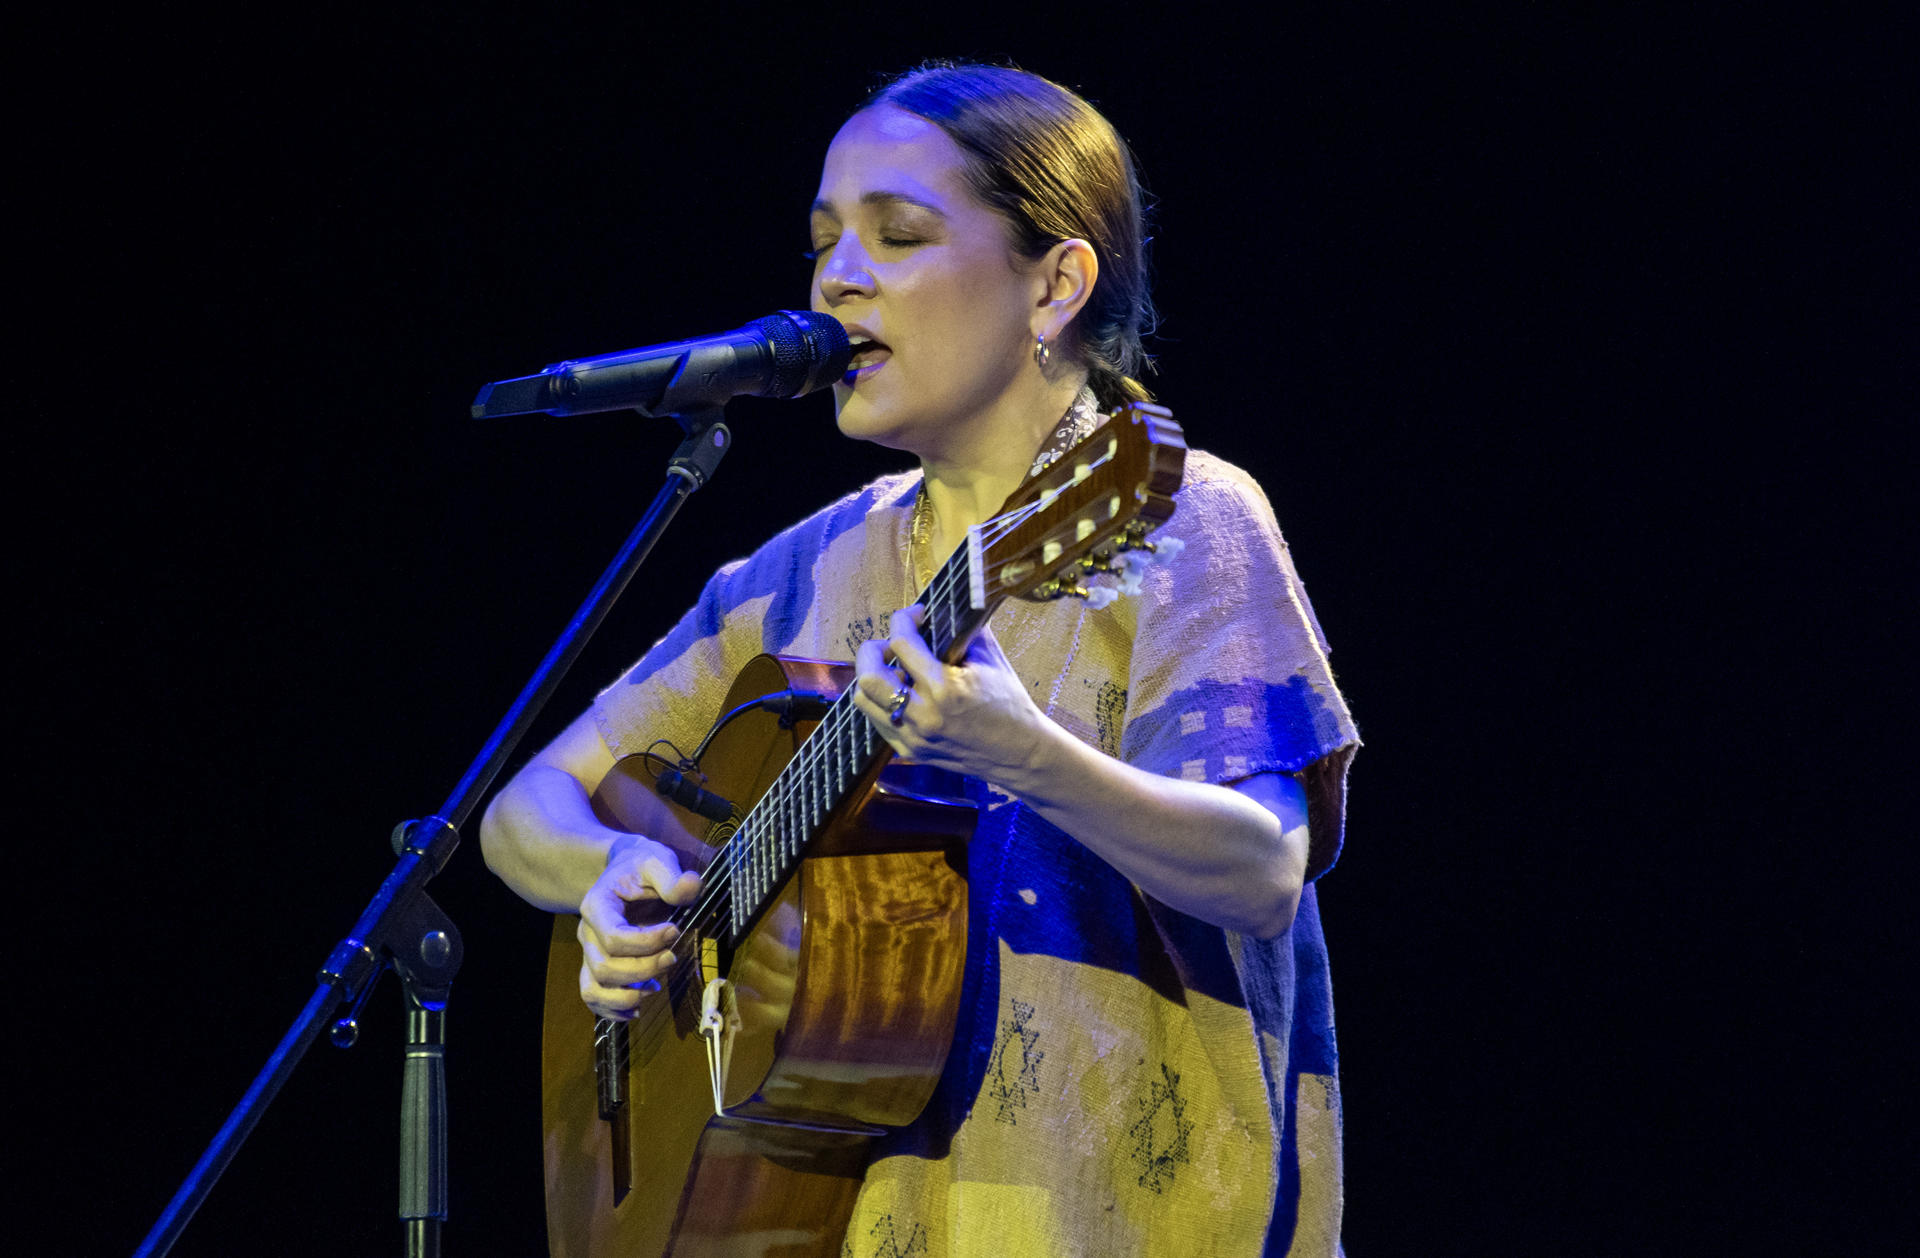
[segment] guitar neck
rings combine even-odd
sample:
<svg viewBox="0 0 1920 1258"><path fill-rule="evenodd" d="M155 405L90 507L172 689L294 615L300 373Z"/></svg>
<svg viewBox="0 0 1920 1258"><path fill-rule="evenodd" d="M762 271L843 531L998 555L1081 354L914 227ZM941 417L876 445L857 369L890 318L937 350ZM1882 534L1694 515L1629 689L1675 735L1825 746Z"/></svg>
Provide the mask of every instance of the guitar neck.
<svg viewBox="0 0 1920 1258"><path fill-rule="evenodd" d="M925 609L921 633L937 656L949 664L958 663L964 656L969 642L978 634L1002 598L988 598L981 579L982 567L980 529L970 530L967 540L948 558L915 603Z"/></svg>
<svg viewBox="0 0 1920 1258"><path fill-rule="evenodd" d="M709 908L731 945L742 937L793 872L812 837L819 832L828 817L891 755L891 750L855 705L851 686L836 701L716 857L709 875L714 901ZM940 658L956 663L1002 599L987 600L974 574L979 571L979 540L977 530L947 561L915 602L926 610L922 633Z"/></svg>

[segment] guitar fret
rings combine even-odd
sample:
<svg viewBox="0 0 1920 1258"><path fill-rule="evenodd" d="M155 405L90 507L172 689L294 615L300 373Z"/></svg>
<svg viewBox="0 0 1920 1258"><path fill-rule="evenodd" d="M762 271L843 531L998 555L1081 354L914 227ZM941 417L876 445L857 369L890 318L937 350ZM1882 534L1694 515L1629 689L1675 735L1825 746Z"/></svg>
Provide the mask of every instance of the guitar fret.
<svg viewBox="0 0 1920 1258"><path fill-rule="evenodd" d="M768 890L771 874L764 844L758 841L757 833L754 842L756 879L758 884L756 897L763 900Z"/></svg>
<svg viewBox="0 0 1920 1258"><path fill-rule="evenodd" d="M804 827L811 833L817 825L816 782L814 772L813 758L806 755L803 749L799 767L800 779L804 801L802 815Z"/></svg>
<svg viewBox="0 0 1920 1258"><path fill-rule="evenodd" d="M928 622L928 631L929 644L937 653L942 649L941 644L950 638L950 613L949 600L942 594L937 594L929 611Z"/></svg>
<svg viewBox="0 0 1920 1258"><path fill-rule="evenodd" d="M773 882L775 875L775 863L764 836L756 831L755 837L756 863L760 873L760 894L763 899Z"/></svg>
<svg viewBox="0 0 1920 1258"><path fill-rule="evenodd" d="M759 844L749 838L750 848L753 854L753 873L755 896L756 901L763 900L766 894L767 872L764 852Z"/></svg>
<svg viewBox="0 0 1920 1258"><path fill-rule="evenodd" d="M770 854L766 849L766 843L754 843L755 850L758 855L758 866L760 866L760 899L766 899L774 890L774 863Z"/></svg>
<svg viewBox="0 0 1920 1258"><path fill-rule="evenodd" d="M799 829L786 802L790 793L783 785L782 792L782 807L780 817L780 829L789 851L797 850Z"/></svg>
<svg viewBox="0 0 1920 1258"><path fill-rule="evenodd" d="M742 914L748 897L743 894L745 873L738 863L744 850L740 845L738 830L723 847L720 856L728 861L726 872L728 892L728 914L732 930L736 937L744 928Z"/></svg>
<svg viewBox="0 0 1920 1258"><path fill-rule="evenodd" d="M958 639L958 626L961 616L959 601L966 583L961 571L965 568L964 551L956 551L952 565L957 569L946 590L947 617L945 637L939 648L944 652Z"/></svg>
<svg viewBox="0 0 1920 1258"><path fill-rule="evenodd" d="M799 828L793 817L793 784L784 781L780 788L780 831L788 843L793 843L793 835Z"/></svg>
<svg viewBox="0 0 1920 1258"><path fill-rule="evenodd" d="M779 811L772 818L769 830L769 839L778 858L783 864L790 851L790 829L784 811Z"/></svg>
<svg viewBox="0 0 1920 1258"><path fill-rule="evenodd" d="M834 794L837 799L843 796L850 781L849 772L856 767L853 763L856 745L855 736L859 727L866 724L866 718L850 706L834 724L831 747L834 770Z"/></svg>
<svg viewBox="0 0 1920 1258"><path fill-rule="evenodd" d="M743 855L745 862L746 885L749 902L757 901L760 893L759 882L758 857L749 835L737 834L736 839L743 843Z"/></svg>

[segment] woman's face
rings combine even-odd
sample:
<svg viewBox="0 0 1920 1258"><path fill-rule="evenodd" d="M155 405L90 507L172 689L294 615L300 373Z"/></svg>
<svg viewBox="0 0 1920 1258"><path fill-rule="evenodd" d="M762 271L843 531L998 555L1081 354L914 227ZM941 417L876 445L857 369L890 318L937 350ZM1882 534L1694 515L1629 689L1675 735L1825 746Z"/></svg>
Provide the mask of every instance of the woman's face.
<svg viewBox="0 0 1920 1258"><path fill-rule="evenodd" d="M935 124L892 106L878 106L854 115L830 145L809 225L816 263L811 305L846 324L857 348L849 372L834 386L840 427L847 435L924 455L966 455L946 447L963 434L990 435L995 414L1013 414L1040 379L1032 363L1032 320L1048 295L1038 267L1013 256L1006 221L977 201L962 181L963 154Z"/></svg>

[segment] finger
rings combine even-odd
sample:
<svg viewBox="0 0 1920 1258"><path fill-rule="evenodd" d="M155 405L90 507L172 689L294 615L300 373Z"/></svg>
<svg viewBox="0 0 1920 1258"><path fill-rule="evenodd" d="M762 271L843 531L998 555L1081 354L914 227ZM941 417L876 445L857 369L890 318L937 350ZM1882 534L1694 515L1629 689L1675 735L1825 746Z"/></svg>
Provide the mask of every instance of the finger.
<svg viewBox="0 0 1920 1258"><path fill-rule="evenodd" d="M646 898L668 898L664 893L666 889L679 881L685 873L674 851L661 844L649 842L643 847L636 846L610 862L603 877L623 900L634 901Z"/></svg>
<svg viewBox="0 0 1920 1258"><path fill-rule="evenodd" d="M679 927L667 922L638 926L630 925L616 915L612 926L583 914L576 935L585 951L594 951L609 957L646 957L665 952L677 942L681 933Z"/></svg>
<svg viewBox="0 0 1920 1258"><path fill-rule="evenodd" d="M861 644L856 651L856 678L853 688L854 703L870 716L884 716L903 690L910 690L911 682L903 677L903 673L887 661L885 640L874 639Z"/></svg>
<svg viewBox="0 0 1920 1258"><path fill-rule="evenodd" d="M610 954L590 937L582 936L581 941L583 970L592 976L599 985L610 988L623 987L643 988L656 985L681 964L684 958L669 949L639 957Z"/></svg>
<svg viewBox="0 0 1920 1258"><path fill-rule="evenodd" d="M902 609L894 613L891 623L892 634L888 643L896 662L918 681L925 682L937 679L943 666L923 637L920 630L922 610L916 606Z"/></svg>
<svg viewBox="0 0 1920 1258"><path fill-rule="evenodd" d="M622 1021L630 1021L653 992L658 990L657 984L640 987L628 986L609 986L599 983L583 965L579 987L581 999L596 1016Z"/></svg>
<svg viewBox="0 0 1920 1258"><path fill-rule="evenodd" d="M876 729L895 751L905 754L907 749L900 737L914 707L917 692L910 686L899 686L888 692L884 698L876 698L867 684L856 687L855 705L866 714Z"/></svg>
<svg viewBox="0 0 1920 1258"><path fill-rule="evenodd" d="M600 986L610 990L624 988L639 990L657 990L661 982L671 973L675 966L674 954L662 953L653 957L636 959L616 958L602 958L597 962L583 959L583 970Z"/></svg>
<svg viewBox="0 0 1920 1258"><path fill-rule="evenodd" d="M703 885L701 877L693 871L685 870L669 881L658 886L659 898L670 904L683 905L691 903L698 897Z"/></svg>
<svg viewBox="0 0 1920 1258"><path fill-rule="evenodd" d="M886 640L874 639L862 644L856 652L855 706L863 697L871 702L879 715L887 715L903 694L910 692L913 682L907 670L897 666L889 659Z"/></svg>
<svg viewBox="0 0 1920 1258"><path fill-rule="evenodd" d="M855 665L857 674L861 676L877 676L894 673L887 658L887 642L883 639L875 638L862 642L856 650Z"/></svg>
<svg viewBox="0 0 1920 1258"><path fill-rule="evenodd" d="M888 713L894 696L891 690L884 700L875 700L865 681L856 684L853 690L854 705L868 720L877 734L897 755L910 758L912 753L908 742L903 738L904 726L895 724Z"/></svg>
<svg viewBox="0 0 1920 1258"><path fill-rule="evenodd" d="M968 645L967 658L969 663L980 662L992 667L1002 667L1011 669L1011 665L989 624L983 624L978 634Z"/></svg>
<svg viewBox="0 0 1920 1258"><path fill-rule="evenodd" d="M637 990L658 988L660 982L670 975L680 961L675 953L662 953L644 958L601 957L597 959L583 959L583 968L597 984L607 989L630 988Z"/></svg>

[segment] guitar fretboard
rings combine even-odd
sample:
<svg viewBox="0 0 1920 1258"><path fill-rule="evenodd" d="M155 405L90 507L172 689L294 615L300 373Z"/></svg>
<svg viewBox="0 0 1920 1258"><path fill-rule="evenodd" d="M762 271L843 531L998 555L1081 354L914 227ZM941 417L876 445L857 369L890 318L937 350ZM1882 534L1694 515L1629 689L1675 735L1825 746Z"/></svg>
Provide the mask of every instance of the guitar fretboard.
<svg viewBox="0 0 1920 1258"><path fill-rule="evenodd" d="M711 894L726 899L713 905L714 917L723 917L729 943L737 942L798 865L807 844L888 747L855 705L848 687L714 859L706 877ZM978 529L949 558L915 602L926 610L921 631L937 656L956 659L991 614L976 579L980 549Z"/></svg>

